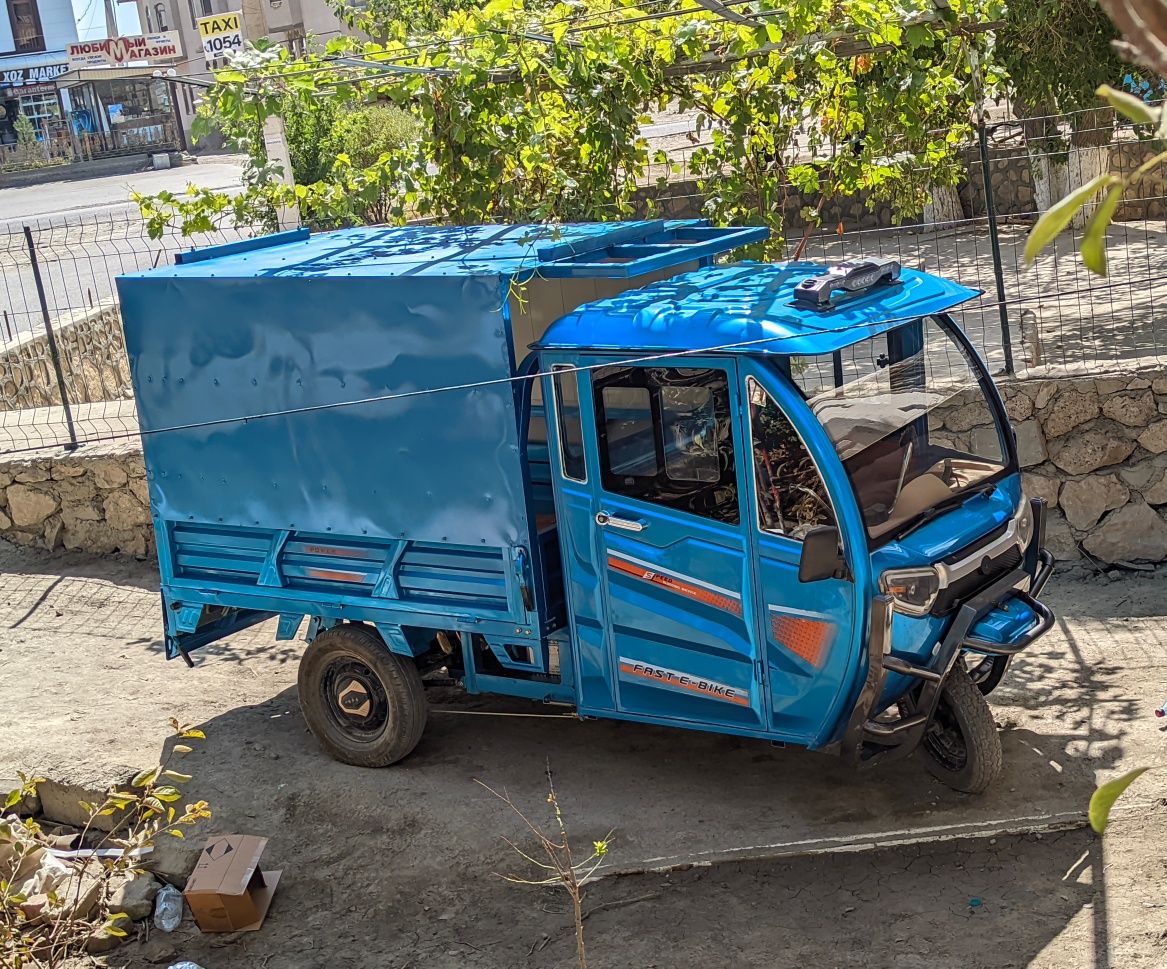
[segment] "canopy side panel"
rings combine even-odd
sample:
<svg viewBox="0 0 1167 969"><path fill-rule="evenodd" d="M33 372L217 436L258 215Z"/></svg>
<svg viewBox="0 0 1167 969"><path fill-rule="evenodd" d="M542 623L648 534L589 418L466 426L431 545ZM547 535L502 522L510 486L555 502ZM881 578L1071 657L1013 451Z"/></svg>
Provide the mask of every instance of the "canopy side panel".
<svg viewBox="0 0 1167 969"><path fill-rule="evenodd" d="M502 317L502 281L497 277L182 278L141 276L118 281L155 517L175 522L198 522L489 546L525 544L528 532L506 330ZM415 392L497 380L494 385L421 394ZM396 399L355 404L362 399L406 394Z"/></svg>

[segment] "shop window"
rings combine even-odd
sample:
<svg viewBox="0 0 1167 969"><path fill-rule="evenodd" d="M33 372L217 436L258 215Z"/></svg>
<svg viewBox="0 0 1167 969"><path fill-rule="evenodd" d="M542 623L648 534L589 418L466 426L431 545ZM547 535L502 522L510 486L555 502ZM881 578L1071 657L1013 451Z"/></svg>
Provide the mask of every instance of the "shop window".
<svg viewBox="0 0 1167 969"><path fill-rule="evenodd" d="M36 0L7 0L8 11L14 42L14 50L19 53L46 51L46 48Z"/></svg>
<svg viewBox="0 0 1167 969"><path fill-rule="evenodd" d="M824 483L810 454L793 426L777 404L752 377L747 382L749 402L750 427L758 505L759 525L763 530L801 540L810 529L822 525L835 525L835 517Z"/></svg>
<svg viewBox="0 0 1167 969"><path fill-rule="evenodd" d="M598 369L593 380L603 490L658 504L732 524L739 522L738 498L727 373L723 370L706 368L617 367Z"/></svg>

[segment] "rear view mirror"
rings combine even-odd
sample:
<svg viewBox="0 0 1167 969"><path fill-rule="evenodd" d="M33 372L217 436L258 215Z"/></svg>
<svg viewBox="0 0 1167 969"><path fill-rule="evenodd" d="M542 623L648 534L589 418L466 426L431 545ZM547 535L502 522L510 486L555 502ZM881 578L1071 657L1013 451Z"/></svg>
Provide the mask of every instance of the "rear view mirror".
<svg viewBox="0 0 1167 969"><path fill-rule="evenodd" d="M799 564L799 582L814 582L829 578L843 578L847 574L840 544L840 536L837 528L830 526L820 526L810 530L804 537Z"/></svg>

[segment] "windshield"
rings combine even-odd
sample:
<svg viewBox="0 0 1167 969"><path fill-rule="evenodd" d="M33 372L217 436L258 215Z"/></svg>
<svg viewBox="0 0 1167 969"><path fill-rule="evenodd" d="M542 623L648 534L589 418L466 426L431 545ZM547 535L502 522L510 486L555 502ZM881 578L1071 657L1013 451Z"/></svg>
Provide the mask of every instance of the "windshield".
<svg viewBox="0 0 1167 969"><path fill-rule="evenodd" d="M827 355L790 358L791 374L836 448L854 490L871 539L884 540L917 524L932 510L982 485L1005 468L1007 453L995 413L986 395L981 368L935 317L927 317Z"/></svg>

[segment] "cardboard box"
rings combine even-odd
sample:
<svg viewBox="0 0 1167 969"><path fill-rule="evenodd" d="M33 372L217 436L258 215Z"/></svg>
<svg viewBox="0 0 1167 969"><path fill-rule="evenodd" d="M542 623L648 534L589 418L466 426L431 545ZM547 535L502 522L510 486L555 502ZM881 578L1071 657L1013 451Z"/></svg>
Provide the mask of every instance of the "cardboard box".
<svg viewBox="0 0 1167 969"><path fill-rule="evenodd" d="M200 929L205 932L253 931L260 927L268 910L280 876L280 871L264 872L260 866L260 858L267 844L267 838L247 835L225 835L211 837L199 858L185 888L184 896Z"/></svg>

